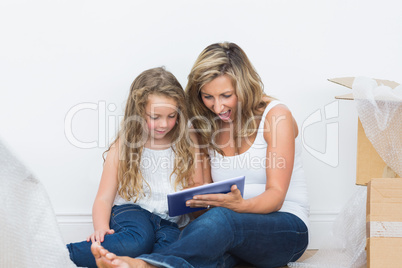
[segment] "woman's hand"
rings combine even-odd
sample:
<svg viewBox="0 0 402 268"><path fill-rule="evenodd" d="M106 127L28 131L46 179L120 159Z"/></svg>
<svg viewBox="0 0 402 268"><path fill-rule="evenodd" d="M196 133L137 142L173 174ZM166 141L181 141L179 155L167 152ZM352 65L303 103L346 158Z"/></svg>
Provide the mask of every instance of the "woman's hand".
<svg viewBox="0 0 402 268"><path fill-rule="evenodd" d="M94 232L94 233L87 237L87 242L91 241L92 243L97 242L103 243L105 235L113 234L114 232L114 230L112 229L107 229L105 230L98 230Z"/></svg>
<svg viewBox="0 0 402 268"><path fill-rule="evenodd" d="M213 207L224 207L232 210L237 212L241 212L244 210L245 200L241 195L240 191L235 184L233 185L230 192L226 194L213 194L197 195L192 198L194 199L186 201L186 206L193 207L193 208L197 207L201 207L208 208L208 206Z"/></svg>

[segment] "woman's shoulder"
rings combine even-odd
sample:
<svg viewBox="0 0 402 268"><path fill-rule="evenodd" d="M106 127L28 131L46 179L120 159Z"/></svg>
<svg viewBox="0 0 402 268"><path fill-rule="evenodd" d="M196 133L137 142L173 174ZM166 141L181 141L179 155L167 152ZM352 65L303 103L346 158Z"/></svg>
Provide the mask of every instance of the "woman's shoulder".
<svg viewBox="0 0 402 268"><path fill-rule="evenodd" d="M268 132L272 131L280 126L289 125L290 129L295 133L295 137L297 136L298 132L298 127L296 122L289 108L282 102L275 100L271 100L275 102L275 103L270 102L267 107L271 105L265 117L265 122L264 129L268 131ZM279 123L282 122L284 123Z"/></svg>
<svg viewBox="0 0 402 268"><path fill-rule="evenodd" d="M262 99L262 101L266 103L265 107L261 108L260 111L261 115L265 113L268 115L286 114L290 113L290 111L288 107L282 102L272 97L265 95Z"/></svg>
<svg viewBox="0 0 402 268"><path fill-rule="evenodd" d="M276 106L272 106L269 110L267 114L268 115L272 114L273 115L278 115L285 114L283 115L290 114L291 114L291 112L289 108L283 103L281 102L279 102L274 105Z"/></svg>

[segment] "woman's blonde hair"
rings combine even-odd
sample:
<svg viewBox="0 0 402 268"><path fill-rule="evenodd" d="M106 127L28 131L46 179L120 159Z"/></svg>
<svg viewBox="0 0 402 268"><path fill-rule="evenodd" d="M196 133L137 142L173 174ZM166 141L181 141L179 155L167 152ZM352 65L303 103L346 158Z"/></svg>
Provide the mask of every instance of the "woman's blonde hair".
<svg viewBox="0 0 402 268"><path fill-rule="evenodd" d="M230 78L240 105L240 116L236 116L235 126L237 130L235 134L235 143L238 137L247 137L253 135L257 130L257 125L254 119L261 109L266 107L267 103L263 99L264 95L263 84L260 77L254 68L244 51L237 45L233 43L226 42L211 44L203 50L197 59L188 77L188 83L186 89L186 96L188 103L190 117L195 130L199 133L199 139L200 145L205 153L208 147L224 154L212 139L218 129L216 115L205 106L201 97L201 90L203 86L219 76L226 75Z"/></svg>
<svg viewBox="0 0 402 268"><path fill-rule="evenodd" d="M175 190L178 185L186 187L193 174L194 168L194 153L192 148L187 125L188 117L185 101L185 95L182 87L173 74L168 71L163 67L159 67L144 71L133 81L125 108L125 112L120 131L111 146L118 143L119 147L118 184L118 194L126 200L134 200L134 202L144 196L143 183L148 184L142 175L140 167L143 146L148 138L147 127L145 119L145 109L150 95L158 95L173 99L176 103L177 107L177 119L176 124L172 130L167 134L172 138L172 148L175 153L175 157L173 171L171 175L176 174L176 179L174 184Z"/></svg>

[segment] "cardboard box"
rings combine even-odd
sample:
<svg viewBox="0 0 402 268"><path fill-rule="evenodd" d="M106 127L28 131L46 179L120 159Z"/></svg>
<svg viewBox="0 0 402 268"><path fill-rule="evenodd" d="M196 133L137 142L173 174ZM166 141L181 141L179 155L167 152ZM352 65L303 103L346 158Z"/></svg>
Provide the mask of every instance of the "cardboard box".
<svg viewBox="0 0 402 268"><path fill-rule="evenodd" d="M357 151L356 174L356 184L361 185L367 185L371 178L386 177L396 177L400 178L397 174L390 169L379 155L367 137L361 123L358 119ZM344 77L340 78L327 79L331 82L347 87L351 89L354 81L354 77ZM391 87L392 89L398 86L399 84L392 81L375 79L379 85L382 84ZM347 100L353 100L353 93L335 97L336 99Z"/></svg>
<svg viewBox="0 0 402 268"><path fill-rule="evenodd" d="M368 183L367 194L367 207L366 220L367 226L366 230L367 234L367 263L369 268L386 267L402 267L402 180L395 178L377 178L372 180Z"/></svg>

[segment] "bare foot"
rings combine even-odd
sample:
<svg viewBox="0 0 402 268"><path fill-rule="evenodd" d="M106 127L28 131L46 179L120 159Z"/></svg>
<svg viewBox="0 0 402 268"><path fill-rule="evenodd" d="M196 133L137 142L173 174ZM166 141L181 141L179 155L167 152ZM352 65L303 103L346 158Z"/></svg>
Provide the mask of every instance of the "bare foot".
<svg viewBox="0 0 402 268"><path fill-rule="evenodd" d="M101 251L103 251L105 250L99 243L95 242L91 244L91 251L95 259L97 266L101 268L106 268L113 267L111 261L106 258L103 255L102 257Z"/></svg>
<svg viewBox="0 0 402 268"><path fill-rule="evenodd" d="M96 263L99 268L156 268L156 266L151 265L146 262L142 260L128 257L119 257L105 249L96 242L92 244L91 249L92 253L95 257Z"/></svg>

